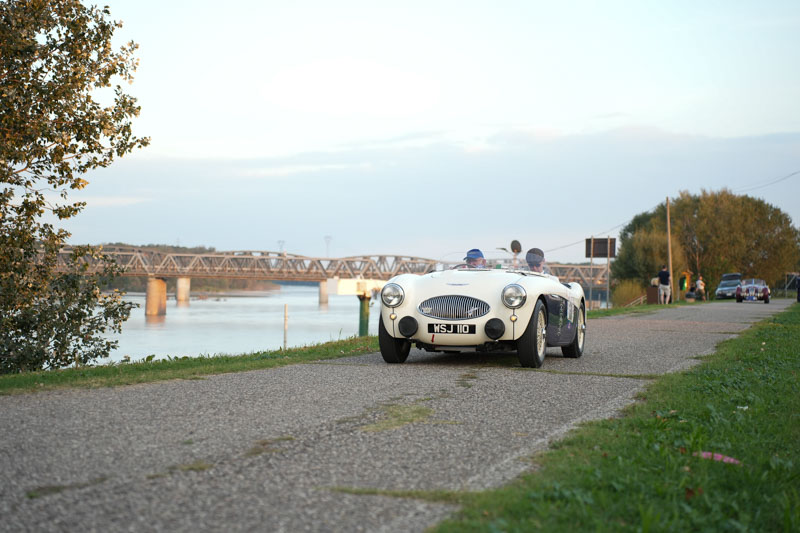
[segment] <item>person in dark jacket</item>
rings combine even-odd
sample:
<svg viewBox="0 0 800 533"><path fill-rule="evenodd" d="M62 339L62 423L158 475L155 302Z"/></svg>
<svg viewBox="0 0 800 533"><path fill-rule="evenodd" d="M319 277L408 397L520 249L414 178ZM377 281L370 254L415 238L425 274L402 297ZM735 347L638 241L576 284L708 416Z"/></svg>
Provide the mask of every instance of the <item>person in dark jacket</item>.
<svg viewBox="0 0 800 533"><path fill-rule="evenodd" d="M659 304L666 304L670 302L671 297L671 293L670 274L668 270L666 265L662 265L662 270L658 273L659 283Z"/></svg>

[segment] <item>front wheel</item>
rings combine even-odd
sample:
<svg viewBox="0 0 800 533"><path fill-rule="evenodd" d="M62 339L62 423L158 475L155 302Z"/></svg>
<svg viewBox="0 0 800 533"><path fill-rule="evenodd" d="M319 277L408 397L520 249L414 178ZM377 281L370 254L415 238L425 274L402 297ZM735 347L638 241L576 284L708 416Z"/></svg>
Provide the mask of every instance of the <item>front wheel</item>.
<svg viewBox="0 0 800 533"><path fill-rule="evenodd" d="M765 297L764 300L765 304L769 304L770 300L769 296Z"/></svg>
<svg viewBox="0 0 800 533"><path fill-rule="evenodd" d="M379 345L382 357L386 363L396 364L405 362L409 354L411 346L411 342L406 339L398 339L391 336L386 329L381 316L379 320Z"/></svg>
<svg viewBox="0 0 800 533"><path fill-rule="evenodd" d="M544 362L546 346L547 311L542 301L538 299L527 327L517 343L518 358L522 367L527 367L540 368Z"/></svg>
<svg viewBox="0 0 800 533"><path fill-rule="evenodd" d="M579 312L575 335L573 342L566 346L562 346L562 353L565 357L572 358L578 358L583 355L585 338L585 331L586 327L585 322L585 308L582 302Z"/></svg>

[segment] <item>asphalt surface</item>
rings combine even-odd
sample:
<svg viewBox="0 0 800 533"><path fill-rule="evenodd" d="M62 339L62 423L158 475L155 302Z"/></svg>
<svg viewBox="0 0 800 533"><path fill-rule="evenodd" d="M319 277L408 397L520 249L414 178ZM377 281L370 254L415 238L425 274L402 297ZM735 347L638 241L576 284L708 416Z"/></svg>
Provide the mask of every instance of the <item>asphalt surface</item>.
<svg viewBox="0 0 800 533"><path fill-rule="evenodd" d="M527 458L581 421L614 416L649 380L634 377L678 371L697 363L697 356L713 352L717 343L793 303L789 300L773 300L770 304L725 302L663 309L650 314L591 319L588 324L585 355L580 359L561 358L559 349L549 349L543 369L571 374L521 369L514 355L469 354L447 355L413 351L405 365L386 365L378 354L200 379L95 390L75 390L0 397L0 531L421 531L450 515L456 507L410 499L345 493L335 488L477 490L504 484L530 467ZM392 428L387 425L399 412L413 415L414 422Z"/></svg>

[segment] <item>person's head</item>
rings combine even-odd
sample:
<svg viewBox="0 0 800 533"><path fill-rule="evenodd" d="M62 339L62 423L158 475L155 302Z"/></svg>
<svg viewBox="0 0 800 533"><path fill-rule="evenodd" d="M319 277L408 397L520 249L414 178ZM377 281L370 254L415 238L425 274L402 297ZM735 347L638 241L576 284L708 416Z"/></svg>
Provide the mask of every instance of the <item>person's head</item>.
<svg viewBox="0 0 800 533"><path fill-rule="evenodd" d="M478 249L472 249L468 251L464 260L469 267L476 268L482 268L486 266L486 262L483 253Z"/></svg>
<svg viewBox="0 0 800 533"><path fill-rule="evenodd" d="M662 265L661 270L667 270L667 266L666 265Z"/></svg>
<svg viewBox="0 0 800 533"><path fill-rule="evenodd" d="M539 272L543 272L544 268L544 253L541 249L537 248L531 248L526 254L526 261L531 271Z"/></svg>

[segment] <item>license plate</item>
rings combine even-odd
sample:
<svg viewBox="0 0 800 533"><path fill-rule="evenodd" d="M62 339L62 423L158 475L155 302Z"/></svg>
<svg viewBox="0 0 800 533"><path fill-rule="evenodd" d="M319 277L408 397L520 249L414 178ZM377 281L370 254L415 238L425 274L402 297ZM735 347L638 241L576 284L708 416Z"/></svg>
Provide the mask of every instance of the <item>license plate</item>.
<svg viewBox="0 0 800 533"><path fill-rule="evenodd" d="M438 324L434 323L432 324L428 324L428 333L437 334L475 334L476 330L475 324Z"/></svg>

